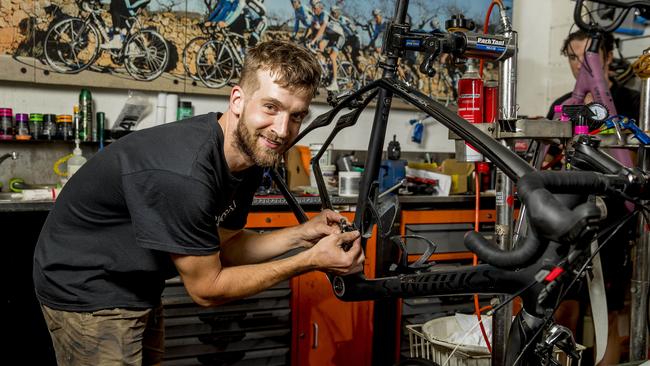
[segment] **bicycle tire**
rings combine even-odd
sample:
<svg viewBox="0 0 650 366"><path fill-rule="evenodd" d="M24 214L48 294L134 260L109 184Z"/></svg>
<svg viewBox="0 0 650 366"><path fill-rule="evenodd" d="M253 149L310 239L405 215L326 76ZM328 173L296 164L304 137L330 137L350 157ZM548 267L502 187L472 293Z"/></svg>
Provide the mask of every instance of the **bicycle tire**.
<svg viewBox="0 0 650 366"><path fill-rule="evenodd" d="M337 65L337 84L340 90L356 90L359 86L359 77L355 68L350 62L346 61L339 61Z"/></svg>
<svg viewBox="0 0 650 366"><path fill-rule="evenodd" d="M211 38L204 36L198 36L191 39L185 46L182 52L182 61L185 73L188 76L193 80L200 81L200 79L195 72L192 72L191 67L196 68L196 56L201 45L209 40ZM200 45L198 44L200 41Z"/></svg>
<svg viewBox="0 0 650 366"><path fill-rule="evenodd" d="M127 71L134 79L142 81L151 81L159 77L163 72L167 66L169 59L169 47L167 42L157 31L150 29L146 29L134 33L127 41L124 46L124 65Z"/></svg>
<svg viewBox="0 0 650 366"><path fill-rule="evenodd" d="M366 85L371 82L378 79L381 75L380 76L380 71L377 65L372 63L365 66L361 77L361 86Z"/></svg>
<svg viewBox="0 0 650 366"><path fill-rule="evenodd" d="M56 71L61 73L72 74L78 73L84 70L94 63L101 53L100 44L102 41L100 34L96 27L92 24L84 22L81 18L73 17L58 21L49 28L43 41L43 50L46 63ZM80 60L79 55L87 56ZM69 59L71 55L77 61Z"/></svg>
<svg viewBox="0 0 650 366"><path fill-rule="evenodd" d="M198 76L205 86L211 88L220 88L225 86L235 76L235 62L233 51L226 45L215 40L210 40L202 45L197 54L196 63Z"/></svg>

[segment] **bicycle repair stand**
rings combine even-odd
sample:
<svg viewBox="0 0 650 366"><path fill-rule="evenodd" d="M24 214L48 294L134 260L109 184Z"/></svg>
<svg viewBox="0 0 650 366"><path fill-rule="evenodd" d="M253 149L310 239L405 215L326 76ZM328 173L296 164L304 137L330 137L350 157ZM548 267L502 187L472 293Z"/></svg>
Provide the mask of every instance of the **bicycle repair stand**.
<svg viewBox="0 0 650 366"><path fill-rule="evenodd" d="M494 59L498 60L499 69L498 98L499 96L498 121L504 121L506 127L511 123L515 123L515 129L517 120L516 87L518 38L504 9L500 8L500 22L503 30L498 39L493 39L477 37L475 41L477 49L489 49L495 52L503 48L503 53ZM498 247L503 250L513 250L513 234L514 206L508 203L508 197L513 195L514 183L501 170L497 169L496 178L496 186L497 196L496 205L495 240ZM505 365L507 341L512 320L512 311L508 306L492 314L492 349L491 366ZM475 125L491 136L493 131L502 134L519 130L501 127L495 130L492 123L481 123ZM456 141L456 154L459 161L463 160L464 152L467 148L464 141ZM464 55L481 59L491 59L490 55L484 55L468 47ZM514 145L512 142L515 137L508 138L504 136L500 139L503 145L512 150ZM459 139L454 133L450 131L450 139ZM499 303L505 300L506 296L500 295L498 299ZM494 37L489 34L483 37Z"/></svg>

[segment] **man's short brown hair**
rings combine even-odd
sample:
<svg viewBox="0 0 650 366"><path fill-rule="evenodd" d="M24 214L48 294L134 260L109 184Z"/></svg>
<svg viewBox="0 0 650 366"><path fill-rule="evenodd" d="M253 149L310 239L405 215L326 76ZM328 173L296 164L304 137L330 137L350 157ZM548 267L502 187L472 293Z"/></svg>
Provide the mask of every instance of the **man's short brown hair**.
<svg viewBox="0 0 650 366"><path fill-rule="evenodd" d="M273 40L260 43L252 48L248 49L239 85L245 90L252 91L259 89L259 82L256 71L262 70L269 71L274 78L277 84L284 88L294 91L305 91L308 95L315 96L321 77L321 68L314 55L307 50L293 43L287 41Z"/></svg>

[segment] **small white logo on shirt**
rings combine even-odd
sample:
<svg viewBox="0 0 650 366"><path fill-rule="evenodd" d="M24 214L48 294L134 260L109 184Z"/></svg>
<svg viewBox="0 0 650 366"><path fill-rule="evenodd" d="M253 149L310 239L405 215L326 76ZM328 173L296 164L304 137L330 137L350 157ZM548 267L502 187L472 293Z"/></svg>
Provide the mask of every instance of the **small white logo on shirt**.
<svg viewBox="0 0 650 366"><path fill-rule="evenodd" d="M218 227L222 221L223 222L236 208L236 201L232 201L232 202L229 207L226 208L220 215L215 217L215 220L217 224Z"/></svg>

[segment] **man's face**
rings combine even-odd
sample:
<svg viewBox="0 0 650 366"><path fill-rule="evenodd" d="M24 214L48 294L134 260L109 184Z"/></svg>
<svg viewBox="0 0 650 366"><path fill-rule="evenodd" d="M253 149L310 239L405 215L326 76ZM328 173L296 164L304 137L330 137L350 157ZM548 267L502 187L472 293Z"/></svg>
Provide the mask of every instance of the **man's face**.
<svg viewBox="0 0 650 366"><path fill-rule="evenodd" d="M313 9L313 11L316 15L320 15L322 11L322 7L320 6L315 6Z"/></svg>
<svg viewBox="0 0 650 366"><path fill-rule="evenodd" d="M275 166L280 160L282 156L298 133L302 122L308 113L311 96L304 91L289 90L278 85L268 71L258 71L257 75L260 87L254 91L249 91L245 96L237 127L235 131L235 137L234 144L250 162L262 167L268 167Z"/></svg>
<svg viewBox="0 0 650 366"><path fill-rule="evenodd" d="M588 38L580 40L572 40L569 44L567 51L568 58L571 71L574 77L577 78L580 70L584 62L584 56L586 51L591 43L591 39ZM601 48L599 52L606 76L607 76L607 71L612 60L612 56L611 52L605 58L604 52Z"/></svg>

